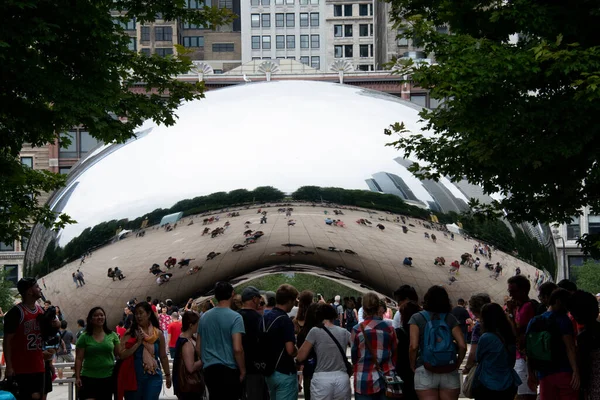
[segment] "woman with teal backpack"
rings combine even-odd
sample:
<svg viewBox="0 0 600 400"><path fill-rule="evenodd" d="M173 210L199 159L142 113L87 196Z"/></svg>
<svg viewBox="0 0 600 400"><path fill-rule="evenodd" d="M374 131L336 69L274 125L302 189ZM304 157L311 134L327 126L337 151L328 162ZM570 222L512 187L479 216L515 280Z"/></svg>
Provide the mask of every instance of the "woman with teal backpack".
<svg viewBox="0 0 600 400"><path fill-rule="evenodd" d="M427 292L424 297L423 311L413 315L409 321L410 329L410 341L409 352L410 366L415 373L414 386L420 400L457 400L460 393L460 376L458 370L466 354L466 347L464 336L456 318L451 313L451 303L447 292L442 286L432 286Z"/></svg>

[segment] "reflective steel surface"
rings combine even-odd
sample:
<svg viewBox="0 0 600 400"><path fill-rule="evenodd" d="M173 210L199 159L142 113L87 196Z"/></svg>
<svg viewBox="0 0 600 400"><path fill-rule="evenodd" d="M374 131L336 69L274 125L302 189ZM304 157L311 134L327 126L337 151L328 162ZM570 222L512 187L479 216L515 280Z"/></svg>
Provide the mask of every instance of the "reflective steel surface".
<svg viewBox="0 0 600 400"><path fill-rule="evenodd" d="M108 220L139 217L157 208L167 208L180 200L222 191L270 185L289 194L303 185L329 186L365 190L387 176L376 175L383 172L400 177L391 179L409 202L425 208L463 207L470 193L446 180L436 187L419 182L406 171L406 162L396 161L400 153L384 145L391 140L382 131L393 122L402 121L411 132L420 132L419 107L395 97L350 86L315 82L279 82L253 83L207 92L206 99L183 104L178 111L178 122L172 127L158 126L149 121L140 128L137 137L123 145L110 145L99 148L72 170L67 187L53 196L49 202L55 210L67 213L79 222L56 234L36 227L26 255L27 264L39 261L53 237L62 247L87 229ZM205 226L201 222L206 217L188 216L172 232L150 226L143 238L131 234L97 249L83 264L78 260L46 276L47 296L60 304L70 321L83 317L92 306L102 304L108 306L112 324L117 322L124 303L132 297L143 298L147 296L181 301L196 293L209 290L216 280L231 279L268 267L297 268L293 265L307 265L360 282L389 296L402 283L415 284L421 296L432 284L447 284L448 270L432 265L435 256L444 256L449 263L465 252L472 252L473 243L459 238L454 242L439 233L436 245L423 237L425 229L415 222L406 235L401 231L401 224L384 220L394 218L383 213L371 214L364 210L345 210L345 228L324 224L324 207L294 204L294 226L275 206L267 209L268 223L260 225L256 209L240 209L240 217L227 218L226 212L218 213L221 221ZM505 263L505 278L494 281L486 269L461 271L458 281L449 287L453 298L466 297L477 291L487 291L500 302L506 290L505 281L517 265L533 276L534 269L508 255L496 253L493 260ZM161 265L169 257L193 259L188 266L171 270L171 280L159 286L148 268L155 263ZM245 243L243 231L262 230L265 235L241 251L232 251L232 245ZM227 220L230 224L223 234L213 238L201 235L204 228L222 227ZM76 288L71 275L78 267L87 275L84 288ZM371 218L376 225L383 218L384 231L355 223L359 218ZM107 277L107 269L116 266L124 271L125 279L114 281ZM401 265L405 255L416 259L413 269ZM213 259L206 259L209 252L221 253ZM200 270L192 274L186 274L194 265ZM294 248L281 246L288 243L302 245ZM327 250L331 245L343 252Z"/></svg>

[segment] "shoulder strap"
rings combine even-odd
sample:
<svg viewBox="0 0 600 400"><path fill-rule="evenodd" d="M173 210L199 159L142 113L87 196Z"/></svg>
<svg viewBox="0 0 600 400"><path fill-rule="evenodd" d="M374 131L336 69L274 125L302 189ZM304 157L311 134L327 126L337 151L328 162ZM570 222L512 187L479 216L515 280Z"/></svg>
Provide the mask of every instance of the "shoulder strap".
<svg viewBox="0 0 600 400"><path fill-rule="evenodd" d="M424 318L426 323L430 321L431 321L431 317L429 313L429 312L425 310L418 313Z"/></svg>
<svg viewBox="0 0 600 400"><path fill-rule="evenodd" d="M278 321L278 319L283 317L283 315L281 315L277 317L270 323L268 328L263 332L269 332L272 326L275 322L277 319ZM264 327L264 316L263 318L263 329Z"/></svg>
<svg viewBox="0 0 600 400"><path fill-rule="evenodd" d="M342 347L338 341L329 330L327 327L323 326L322 328L331 338L335 343L339 350L345 363L347 362L347 358L345 353Z"/></svg>
<svg viewBox="0 0 600 400"><path fill-rule="evenodd" d="M382 373L382 369L377 359L376 353L373 352L371 345L366 335L366 332L364 328L365 324L360 324L360 330L363 334L364 341L365 347L370 354L373 359L373 361L374 365L378 372Z"/></svg>

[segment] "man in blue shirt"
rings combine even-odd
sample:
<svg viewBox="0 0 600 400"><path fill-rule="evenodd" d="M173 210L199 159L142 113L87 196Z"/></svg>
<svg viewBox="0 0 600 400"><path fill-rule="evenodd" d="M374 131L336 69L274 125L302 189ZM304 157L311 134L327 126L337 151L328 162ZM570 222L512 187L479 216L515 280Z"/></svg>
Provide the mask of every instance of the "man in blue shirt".
<svg viewBox="0 0 600 400"><path fill-rule="evenodd" d="M242 336L245 332L242 316L230 308L234 294L234 290L231 284L227 282L217 282L214 290L217 306L203 314L198 327L197 349L200 354L204 369L205 381L211 398L222 400L239 400L242 393L242 383L245 379L246 371L242 341Z"/></svg>
<svg viewBox="0 0 600 400"><path fill-rule="evenodd" d="M550 353L551 357L550 363L545 363L542 368L535 366L540 365L532 355L532 349L527 348L529 373L528 378L528 386L533 390L537 387L539 379L541 400L553 399L570 400L577 400L580 383L575 346L573 325L567 314L567 304L571 295L567 290L558 289L551 293L549 302L550 306L549 311L533 318L527 328L527 336L540 332L540 327L550 326L552 334Z"/></svg>
<svg viewBox="0 0 600 400"><path fill-rule="evenodd" d="M282 284L278 289L275 296L276 306L267 314L263 317L264 326L269 328L267 334L271 344L268 349L270 359L277 360L275 366L275 371L271 375L266 377L266 381L269 389L271 399L284 400L296 400L298 395L298 384L295 364L294 359L297 353L295 342L294 326L292 320L287 315L292 309L298 297L298 291L293 286L286 284Z"/></svg>

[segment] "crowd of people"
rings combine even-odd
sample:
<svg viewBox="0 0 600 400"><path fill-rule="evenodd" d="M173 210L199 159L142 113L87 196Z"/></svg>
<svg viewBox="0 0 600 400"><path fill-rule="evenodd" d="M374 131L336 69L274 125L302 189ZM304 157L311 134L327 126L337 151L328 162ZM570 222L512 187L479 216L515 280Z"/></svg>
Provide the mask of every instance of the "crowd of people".
<svg viewBox="0 0 600 400"><path fill-rule="evenodd" d="M144 301L129 300L115 330L108 327L106 311L101 307L91 308L85 321L79 320L77 334L70 332L60 309L47 299L41 304L42 290L35 279L23 278L16 285L23 300L5 314L4 356L6 363L5 376L15 382L19 390L18 399L44 399L56 377L63 379L65 372L52 364L74 362L74 376L80 399L158 400L164 381L181 400L197 399L207 393L211 399L229 400L297 399L301 390L305 399L350 399L353 391L356 400L396 398L401 392L404 399L457 399L462 391L467 397L484 400L541 399L600 399L600 329L598 299L592 294L579 290L573 282L564 280L556 284L549 281L537 286L538 300L528 298L532 284L526 275L518 274L507 279L508 295L502 304L494 303L487 293L478 293L453 305L445 288L435 284L420 299L415 288L405 284L394 292L394 302L371 291L358 298L336 296L327 300L320 294L283 284L274 292L262 292L250 285L237 295L229 282L218 282L214 289L214 300L196 306L191 298L181 309L171 301L148 298ZM399 311L392 313L391 304Z"/></svg>

